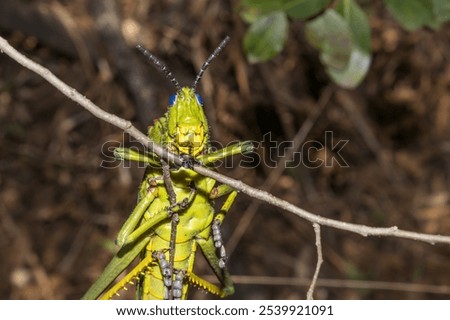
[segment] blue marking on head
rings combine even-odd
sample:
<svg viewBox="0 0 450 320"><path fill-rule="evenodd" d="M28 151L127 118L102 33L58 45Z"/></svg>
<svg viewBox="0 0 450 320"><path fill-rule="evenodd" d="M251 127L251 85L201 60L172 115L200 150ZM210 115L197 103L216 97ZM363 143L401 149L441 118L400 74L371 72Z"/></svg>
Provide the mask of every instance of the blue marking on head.
<svg viewBox="0 0 450 320"><path fill-rule="evenodd" d="M198 103L202 106L203 106L203 101L202 97L198 94L196 93L195 95Z"/></svg>
<svg viewBox="0 0 450 320"><path fill-rule="evenodd" d="M169 101L169 106L173 106L176 100L177 94L172 94L171 96L170 94Z"/></svg>

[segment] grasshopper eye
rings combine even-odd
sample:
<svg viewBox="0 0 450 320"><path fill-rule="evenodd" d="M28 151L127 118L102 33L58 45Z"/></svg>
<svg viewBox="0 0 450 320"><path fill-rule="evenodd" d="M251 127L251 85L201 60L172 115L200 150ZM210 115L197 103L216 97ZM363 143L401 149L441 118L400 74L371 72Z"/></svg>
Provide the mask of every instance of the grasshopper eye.
<svg viewBox="0 0 450 320"><path fill-rule="evenodd" d="M176 100L177 94L172 94L169 98L169 102L168 100L169 107L174 105L174 104Z"/></svg>
<svg viewBox="0 0 450 320"><path fill-rule="evenodd" d="M202 97L198 94L195 94L197 101L202 107L203 105L203 101Z"/></svg>

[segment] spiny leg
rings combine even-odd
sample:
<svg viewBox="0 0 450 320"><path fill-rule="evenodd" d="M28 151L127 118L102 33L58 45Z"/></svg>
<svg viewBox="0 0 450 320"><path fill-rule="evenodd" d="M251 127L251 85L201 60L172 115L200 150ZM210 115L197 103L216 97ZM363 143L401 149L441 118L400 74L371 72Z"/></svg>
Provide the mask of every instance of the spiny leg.
<svg viewBox="0 0 450 320"><path fill-rule="evenodd" d="M211 236L207 239L196 239L196 241L200 247L206 259L216 275L222 284L222 288L219 288L215 285L197 276L188 273L188 280L192 283L214 294L224 297L230 295L234 293L234 286L230 275L228 270L225 265L223 268L220 265L220 260L217 256L215 250L214 242Z"/></svg>
<svg viewBox="0 0 450 320"><path fill-rule="evenodd" d="M197 286L199 288L207 291L212 294L219 296L221 298L223 298L233 293L225 293L222 289L206 280L198 276L192 272L188 272L186 276L188 281L193 285Z"/></svg>
<svg viewBox="0 0 450 320"><path fill-rule="evenodd" d="M101 296L100 300L107 300L112 299L113 296L120 296L119 291L123 289L126 290L126 284L134 284L132 280L138 280L139 277L145 270L153 261L153 257L150 255L141 260L139 264L135 266L131 272L130 272L122 279L112 287L103 295ZM149 242L147 241L146 245Z"/></svg>
<svg viewBox="0 0 450 320"><path fill-rule="evenodd" d="M188 207L193 200L196 192L195 188L191 188L191 191L188 197L177 203L156 213L156 214L142 224L135 230L129 234L126 238L122 240L125 247L132 244L137 239L141 237L145 234L153 227L158 223L166 219L171 217L174 213L178 213L179 211L183 210ZM170 271L170 280L172 277L172 271Z"/></svg>
<svg viewBox="0 0 450 320"><path fill-rule="evenodd" d="M102 274L86 293L83 297L83 299L96 299L112 282L135 258L143 249L149 241L148 237L142 240L142 233L134 237L133 241L125 242L129 234L133 232L143 215L146 211L157 195L156 180L161 179L158 177L154 177L149 182L150 186L146 194L139 202L121 229L116 240L117 244L121 245L121 248L104 270ZM123 245L126 243L130 243L132 242L137 242L132 245ZM164 218L166 216L160 215Z"/></svg>
<svg viewBox="0 0 450 320"><path fill-rule="evenodd" d="M126 285L130 284L134 284L133 281L138 280L140 276L144 276L146 269L150 267L156 261L159 265L163 279L164 287L164 299L166 300L170 299L169 291L173 290L173 299L177 300L181 298L183 289L183 283L185 272L181 270L175 272L175 279L172 279L172 271L169 262L167 261L165 253L162 251L156 251L142 259L140 263L133 268L133 270L101 296L100 300L108 300L113 298L113 296L120 296L120 290L127 290Z"/></svg>
<svg viewBox="0 0 450 320"><path fill-rule="evenodd" d="M97 299L100 295L120 274L124 269L130 265L130 264L145 247L149 243L149 238L143 238L140 242L136 243L133 247L122 247L109 263L100 276L83 296L82 299L92 300L93 299Z"/></svg>

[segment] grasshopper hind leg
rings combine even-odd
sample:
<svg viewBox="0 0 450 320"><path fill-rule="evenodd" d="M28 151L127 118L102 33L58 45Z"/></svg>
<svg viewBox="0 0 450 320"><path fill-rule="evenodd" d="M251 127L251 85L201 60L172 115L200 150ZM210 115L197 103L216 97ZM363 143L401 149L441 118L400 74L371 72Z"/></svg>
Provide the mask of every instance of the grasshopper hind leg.
<svg viewBox="0 0 450 320"><path fill-rule="evenodd" d="M222 298L234 294L234 286L230 275L228 270L225 265L221 263L221 259L217 256L213 238L209 237L208 239L197 239L196 241L200 247L203 254L219 280L223 286L219 288L215 285L193 274L188 274L188 280L201 288Z"/></svg>

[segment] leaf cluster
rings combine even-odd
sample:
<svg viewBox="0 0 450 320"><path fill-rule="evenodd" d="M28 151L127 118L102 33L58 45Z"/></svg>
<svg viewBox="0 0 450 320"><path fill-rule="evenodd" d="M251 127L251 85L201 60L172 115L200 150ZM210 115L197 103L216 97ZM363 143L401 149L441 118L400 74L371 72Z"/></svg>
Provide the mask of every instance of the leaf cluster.
<svg viewBox="0 0 450 320"><path fill-rule="evenodd" d="M354 88L363 80L369 69L372 57L371 52L371 30L367 14L355 0L241 0L241 17L250 25L243 40L243 46L249 61L253 63L264 62L279 54L283 49L288 38L289 20L305 20L305 36L309 43L319 51L319 55L327 73L334 82L343 87ZM406 30L411 31L423 27L439 28L442 24L450 20L450 0L384 0L385 5L390 12Z"/></svg>

